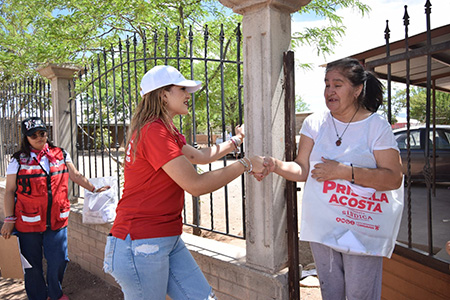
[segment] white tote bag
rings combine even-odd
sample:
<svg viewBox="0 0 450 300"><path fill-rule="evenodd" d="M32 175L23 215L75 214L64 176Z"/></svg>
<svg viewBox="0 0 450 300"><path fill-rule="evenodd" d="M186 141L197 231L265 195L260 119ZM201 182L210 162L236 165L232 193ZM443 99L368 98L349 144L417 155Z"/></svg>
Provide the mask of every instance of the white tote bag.
<svg viewBox="0 0 450 300"><path fill-rule="evenodd" d="M392 254L399 229L403 207L403 182L399 189L390 191L379 191L372 193L374 189L366 189L360 186L353 185L349 182L344 180L338 180L319 182L312 178L310 174L304 187L300 233L300 240L321 243L343 253L361 255L384 256L390 258Z"/></svg>
<svg viewBox="0 0 450 300"><path fill-rule="evenodd" d="M97 178L90 178L89 181L97 188L105 186L110 186L110 189L99 193L94 193L85 189L85 194L82 219L83 223L90 224L99 224L110 223L114 221L116 216L116 209L118 201L117 178L113 177L101 177Z"/></svg>

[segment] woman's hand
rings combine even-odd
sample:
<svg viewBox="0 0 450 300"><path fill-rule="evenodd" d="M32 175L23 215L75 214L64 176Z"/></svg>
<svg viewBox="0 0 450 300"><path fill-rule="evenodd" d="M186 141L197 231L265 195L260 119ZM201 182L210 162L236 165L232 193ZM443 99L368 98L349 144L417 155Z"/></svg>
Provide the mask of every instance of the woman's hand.
<svg viewBox="0 0 450 300"><path fill-rule="evenodd" d="M245 138L244 128L244 124L240 125L237 125L235 128L235 136L237 136L243 143L243 139Z"/></svg>
<svg viewBox="0 0 450 300"><path fill-rule="evenodd" d="M274 171L276 167L276 163L274 158L272 157L263 157L263 170L260 172L253 172L253 176L254 176L256 180L261 181L268 175Z"/></svg>
<svg viewBox="0 0 450 300"><path fill-rule="evenodd" d="M106 185L108 186L104 186L99 188L94 191L97 193L99 193L107 190L110 189L110 186Z"/></svg>
<svg viewBox="0 0 450 300"><path fill-rule="evenodd" d="M11 237L11 234L14 228L14 223L4 223L1 229L1 234L3 238L8 239Z"/></svg>
<svg viewBox="0 0 450 300"><path fill-rule="evenodd" d="M276 168L276 162L275 158L271 157L264 157L264 164L265 170L264 168L265 173L265 177L266 176L270 173L274 172Z"/></svg>
<svg viewBox="0 0 450 300"><path fill-rule="evenodd" d="M345 165L333 160L326 159L322 157L322 163L318 163L314 165L311 171L311 177L315 179L320 182L328 180L345 179L342 172L348 168L350 169L348 174L351 174L351 167Z"/></svg>
<svg viewBox="0 0 450 300"><path fill-rule="evenodd" d="M264 161L264 157L260 156L254 156L250 158L249 158L252 164L252 170L251 174L253 175L261 173L264 171L264 167L263 163Z"/></svg>

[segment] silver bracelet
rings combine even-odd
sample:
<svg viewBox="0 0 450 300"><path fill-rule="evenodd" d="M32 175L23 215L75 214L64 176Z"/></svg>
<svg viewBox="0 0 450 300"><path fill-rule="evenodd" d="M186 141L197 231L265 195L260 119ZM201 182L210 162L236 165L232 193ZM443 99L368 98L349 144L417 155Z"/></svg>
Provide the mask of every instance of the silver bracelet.
<svg viewBox="0 0 450 300"><path fill-rule="evenodd" d="M245 159L249 160L248 161L249 166L249 170L247 170L247 173L250 174L252 172L253 168L252 163L250 159L246 157L242 158Z"/></svg>
<svg viewBox="0 0 450 300"><path fill-rule="evenodd" d="M251 160L246 157L244 157L238 160L244 167L244 171L248 173L249 175L252 171L253 167L251 161ZM248 164L247 162L248 160Z"/></svg>
<svg viewBox="0 0 450 300"><path fill-rule="evenodd" d="M246 171L249 167L249 166L245 160L243 159L245 158L242 158L238 160L244 167L244 171Z"/></svg>
<svg viewBox="0 0 450 300"><path fill-rule="evenodd" d="M241 139L240 138L236 136L233 136L229 139L232 141L236 148L238 148L242 143Z"/></svg>

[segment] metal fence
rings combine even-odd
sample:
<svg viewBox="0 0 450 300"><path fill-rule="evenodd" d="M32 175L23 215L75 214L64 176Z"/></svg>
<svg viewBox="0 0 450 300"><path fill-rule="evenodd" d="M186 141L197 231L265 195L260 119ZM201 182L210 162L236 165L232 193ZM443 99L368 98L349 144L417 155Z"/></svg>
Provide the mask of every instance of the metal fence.
<svg viewBox="0 0 450 300"><path fill-rule="evenodd" d="M3 178L6 174L6 168L15 152L19 150L21 139L21 121L26 118L32 116L40 116L50 129L52 125L50 116L51 114L51 100L50 85L49 81L41 78L29 78L0 84L0 141L1 145L0 150L0 174ZM49 130L49 139L52 140L51 130Z"/></svg>
<svg viewBox="0 0 450 300"><path fill-rule="evenodd" d="M410 37L408 31L410 20L406 5L403 18L405 39L391 44L390 39L390 30L387 22L385 33L386 46L384 48L385 54L367 51L362 55L369 54L373 55L364 62L368 68L373 70L382 78L387 80L388 104L388 118L391 122L391 82L400 82L405 84L406 122L407 143L406 148L407 153L406 160L407 170L405 174L405 208L401 227L395 252L444 272L448 273L448 258L444 259L440 252L445 252L445 242L450 240L447 221L442 215L447 211L448 190L446 186L440 188L436 194L436 179L434 175L436 152L434 140L436 136L436 105L433 91L439 88L439 83L445 82L449 75L448 70L448 61L445 57L450 49L450 45L443 35L448 34L448 27L439 28L433 32L433 43L430 23L431 17L431 2L427 0L425 6L426 28L425 33ZM411 133L410 88L414 85L426 88L426 103L423 109L426 115L424 136L430 138L424 138L423 153L423 183L411 181ZM449 92L444 87L440 89Z"/></svg>
<svg viewBox="0 0 450 300"><path fill-rule="evenodd" d="M140 78L153 66L162 64L175 66L185 77L202 81L203 85L201 90L192 95L189 115L177 118L174 122L180 131L186 136L188 143L196 147L204 147L213 145L218 137L225 141L235 126L243 123L241 40L240 26L226 35L223 27L210 30L207 26L196 32L192 27L185 31L180 28L173 29L165 28L162 33L155 31L149 40L145 34L141 36L136 34L95 55L91 63L82 69L75 80L69 85L70 101L70 116L77 119L78 136L70 150L72 156L78 156L78 169L88 177L114 176L119 180L119 196L123 185L123 155L128 136L127 130L134 110L140 98L139 89ZM186 201L184 212L184 221L186 225L241 238L245 238L244 175L235 182L214 193L200 197L192 197L192 201ZM199 172L207 171L227 165L230 158L226 157L222 160L205 166L195 166ZM230 218L240 218L241 227L231 229ZM78 196L82 196L82 191L76 187L73 192ZM239 212L231 208L239 204ZM231 205L230 201L239 201Z"/></svg>

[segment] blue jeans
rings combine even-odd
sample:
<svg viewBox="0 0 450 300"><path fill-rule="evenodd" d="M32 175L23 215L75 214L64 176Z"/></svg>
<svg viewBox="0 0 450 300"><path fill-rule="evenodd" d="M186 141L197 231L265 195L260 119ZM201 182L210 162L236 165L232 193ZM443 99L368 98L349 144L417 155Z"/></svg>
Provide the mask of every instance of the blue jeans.
<svg viewBox="0 0 450 300"><path fill-rule="evenodd" d="M112 275L121 287L124 294L125 300L137 300L141 299L158 300L165 300L167 294L174 300L190 299L191 300L216 299L209 284L192 256L179 236L132 240L129 235L124 240L108 235L105 251L104 271Z"/></svg>
<svg viewBox="0 0 450 300"><path fill-rule="evenodd" d="M55 231L48 229L44 232L31 233L15 232L19 239L20 249L22 254L32 267L25 269L25 289L29 300L46 300L48 296L51 299L58 299L63 295L61 286L68 260L67 237L67 228L62 229ZM44 277L43 268L43 253L47 262L47 284Z"/></svg>

